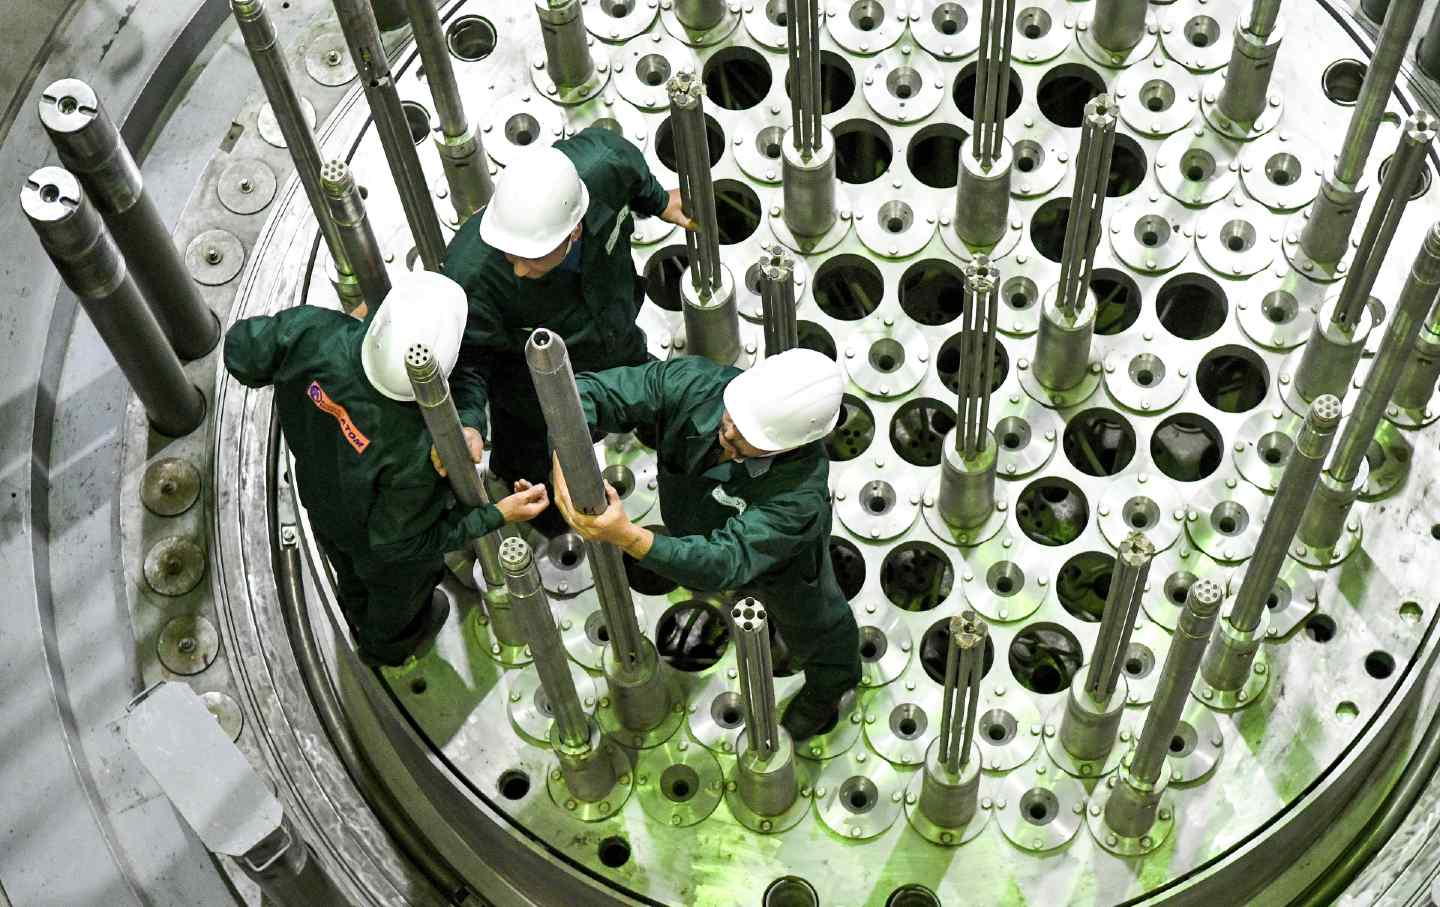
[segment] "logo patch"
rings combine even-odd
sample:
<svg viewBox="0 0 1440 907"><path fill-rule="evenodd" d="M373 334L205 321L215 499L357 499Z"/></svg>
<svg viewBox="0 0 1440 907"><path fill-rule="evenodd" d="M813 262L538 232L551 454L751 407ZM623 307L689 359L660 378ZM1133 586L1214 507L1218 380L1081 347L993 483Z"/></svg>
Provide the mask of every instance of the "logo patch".
<svg viewBox="0 0 1440 907"><path fill-rule="evenodd" d="M331 415L336 419L346 440L358 453L363 454L370 443L368 439L353 423L345 407L331 400L317 382L312 381L307 390L307 395L318 409Z"/></svg>
<svg viewBox="0 0 1440 907"><path fill-rule="evenodd" d="M721 486L717 485L712 490L711 495L716 501L722 505L736 509L739 514L743 514L749 505L744 499L727 494Z"/></svg>

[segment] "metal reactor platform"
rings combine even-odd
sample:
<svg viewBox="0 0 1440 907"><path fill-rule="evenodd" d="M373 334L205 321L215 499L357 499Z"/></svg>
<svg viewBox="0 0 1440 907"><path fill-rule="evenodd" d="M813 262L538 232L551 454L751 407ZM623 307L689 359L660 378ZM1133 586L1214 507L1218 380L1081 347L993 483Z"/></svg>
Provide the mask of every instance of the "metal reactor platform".
<svg viewBox="0 0 1440 907"><path fill-rule="evenodd" d="M1435 187L1440 17L1422 0L382 0L174 0L119 4L11 0L17 63L2 65L0 267L0 510L0 904L682 905L780 907L1440 904L1440 592L1440 399L1440 188ZM655 358L699 355L747 369L781 348L808 347L840 363L847 387L828 453L834 574L859 624L863 681L819 736L793 743L775 718L801 684L760 600L688 590L577 534L509 533L447 558L450 618L431 652L395 670L361 664L291 474L270 396L227 375L217 341L236 320L304 304L355 312L407 270L434 269L508 164L593 126L633 142L665 189L679 188L698 231L637 216L630 241L647 296L637 318ZM663 533L656 453L631 434L594 443L595 473L616 488L633 522ZM441 447L449 402L442 374L419 402Z"/></svg>

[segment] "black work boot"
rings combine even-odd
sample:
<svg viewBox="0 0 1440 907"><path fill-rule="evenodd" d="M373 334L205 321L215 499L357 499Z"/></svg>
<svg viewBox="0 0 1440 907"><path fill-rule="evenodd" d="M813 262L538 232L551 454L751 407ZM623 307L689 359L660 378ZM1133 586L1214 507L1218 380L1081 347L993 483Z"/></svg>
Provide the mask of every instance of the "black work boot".
<svg viewBox="0 0 1440 907"><path fill-rule="evenodd" d="M833 697L811 693L809 689L802 687L801 691L791 700L782 717L781 724L791 737L793 742L798 744L833 728L838 720L842 696Z"/></svg>

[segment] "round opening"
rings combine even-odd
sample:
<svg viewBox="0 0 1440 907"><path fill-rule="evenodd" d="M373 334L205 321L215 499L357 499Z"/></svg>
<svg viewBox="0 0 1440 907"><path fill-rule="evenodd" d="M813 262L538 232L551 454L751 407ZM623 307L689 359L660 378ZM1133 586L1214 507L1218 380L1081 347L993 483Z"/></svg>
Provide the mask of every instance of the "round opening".
<svg viewBox="0 0 1440 907"><path fill-rule="evenodd" d="M1191 413L1178 413L1163 420L1151 437L1150 452L1157 468L1166 476L1177 481L1187 482L1201 480L1214 473L1224 459L1223 437L1213 423L1201 416Z"/></svg>
<svg viewBox="0 0 1440 907"><path fill-rule="evenodd" d="M838 800L851 814L862 814L870 811L878 801L878 790L873 782L865 776L852 776L841 785Z"/></svg>
<svg viewBox="0 0 1440 907"><path fill-rule="evenodd" d="M1333 639L1337 631L1337 626L1335 621L1327 615L1322 613L1317 613L1310 616L1304 624L1304 630L1309 638L1318 643L1327 643Z"/></svg>
<svg viewBox="0 0 1440 907"><path fill-rule="evenodd" d="M77 99L72 96L67 95L59 99L57 103L58 110L63 114L72 114L78 109L79 105Z"/></svg>
<svg viewBox="0 0 1440 907"><path fill-rule="evenodd" d="M894 234L902 233L909 229L914 223L914 211L908 203L897 200L892 200L882 205L877 213L877 221L886 232Z"/></svg>
<svg viewBox="0 0 1440 907"><path fill-rule="evenodd" d="M1275 186L1289 186L1298 181L1303 173L1302 166L1297 156L1284 152L1271 154L1264 166L1264 171L1268 180Z"/></svg>
<svg viewBox="0 0 1440 907"><path fill-rule="evenodd" d="M1007 710L996 708L983 713L977 721L977 733L982 741L997 746L1004 746L1016 738L1019 729L1017 719Z"/></svg>
<svg viewBox="0 0 1440 907"><path fill-rule="evenodd" d="M885 17L885 7L877 0L858 0L851 5L849 13L849 20L854 27L863 32L873 31L881 26Z"/></svg>
<svg viewBox="0 0 1440 907"><path fill-rule="evenodd" d="M517 146L527 146L536 141L540 135L540 124L534 116L521 112L513 115L507 119L504 129L505 136L508 141Z"/></svg>
<svg viewBox="0 0 1440 907"><path fill-rule="evenodd" d="M721 179L714 182L714 192L716 207L716 231L720 245L731 245L739 243L753 235L760 225L763 211L759 197L748 184L734 179Z"/></svg>
<svg viewBox="0 0 1440 907"><path fill-rule="evenodd" d="M622 464L613 464L602 471L602 478L613 487L621 500L626 499L635 487L635 477L633 472L629 467Z"/></svg>
<svg viewBox="0 0 1440 907"><path fill-rule="evenodd" d="M1282 579L1277 579L1272 586L1272 590L1266 599L1265 605L1268 610L1274 611L1288 607L1294 594L1288 583Z"/></svg>
<svg viewBox="0 0 1440 907"><path fill-rule="evenodd" d="M1322 85L1325 95L1330 101L1343 106L1351 106L1357 101L1367 69L1363 62L1353 59L1343 59L1330 64L1322 74Z"/></svg>
<svg viewBox="0 0 1440 907"><path fill-rule="evenodd" d="M568 571L576 569L585 558L585 540L575 532L564 532L549 540L545 552L545 558L549 565L557 569Z"/></svg>
<svg viewBox="0 0 1440 907"><path fill-rule="evenodd" d="M870 663L878 662L888 651L888 640L883 631L874 626L865 626L860 629L860 655L863 661Z"/></svg>
<svg viewBox="0 0 1440 907"><path fill-rule="evenodd" d="M949 651L951 647L950 618L946 617L937 620L929 626L921 637L920 652L921 665L927 676L936 684L944 686ZM993 637L987 635L984 642L984 649L982 657L982 678L988 674L994 662L994 644Z"/></svg>
<svg viewBox="0 0 1440 907"><path fill-rule="evenodd" d="M1168 242L1172 234L1172 229L1168 220L1162 216L1154 214L1147 214L1136 220L1133 232L1135 239L1143 246L1150 248L1158 248Z"/></svg>
<svg viewBox="0 0 1440 907"><path fill-rule="evenodd" d="M1119 413L1106 408L1093 408L1078 413L1069 420L1062 437L1062 447L1069 462L1084 474L1100 477L1113 476L1123 472L1133 459L1136 449L1136 435L1128 419Z"/></svg>
<svg viewBox="0 0 1440 907"><path fill-rule="evenodd" d="M953 188L957 185L959 155L967 134L957 126L946 123L938 123L924 127L915 134L907 147L906 158L909 170L920 182L933 188Z"/></svg>
<svg viewBox="0 0 1440 907"><path fill-rule="evenodd" d="M652 571L627 554L623 554L623 560L628 583L634 591L647 595L665 596L679 587L677 583ZM664 527L658 524L644 527L659 535L668 534Z"/></svg>
<svg viewBox="0 0 1440 907"><path fill-rule="evenodd" d="M1168 745L1169 754L1173 757L1182 759L1193 753L1198 743L1198 734L1194 727L1188 721L1179 721Z"/></svg>
<svg viewBox="0 0 1440 907"><path fill-rule="evenodd" d="M39 194L42 200L47 203L53 203L58 200L60 193L58 186L46 183L39 190Z"/></svg>
<svg viewBox="0 0 1440 907"><path fill-rule="evenodd" d="M1038 301L1039 295L1038 285L1028 277L1016 276L1008 279L1001 285L1001 298L1004 304L1013 310L1020 311L1028 310Z"/></svg>
<svg viewBox="0 0 1440 907"><path fill-rule="evenodd" d="M1211 350L1201 361L1196 370L1196 385L1202 397L1214 407L1224 412L1237 413L1249 411L1264 401L1269 389L1269 372L1265 362L1250 348L1237 345L1228 345Z"/></svg>
<svg viewBox="0 0 1440 907"><path fill-rule="evenodd" d="M1229 221L1222 227L1219 237L1224 248L1231 252L1238 253L1243 253L1254 247L1257 237L1255 227L1247 221L1237 219Z"/></svg>
<svg viewBox="0 0 1440 907"><path fill-rule="evenodd" d="M882 338L873 342L869 350L868 360L872 368L884 374L893 373L903 366L905 359L905 351L903 345L892 338Z"/></svg>
<svg viewBox="0 0 1440 907"><path fill-rule="evenodd" d="M1281 467L1287 461L1294 447L1294 440L1284 433L1276 431L1268 433L1262 436L1256 443L1257 452L1263 462L1272 467Z"/></svg>
<svg viewBox="0 0 1440 907"><path fill-rule="evenodd" d="M832 570L842 593L847 600L855 597L863 586L867 572L864 558L858 547L847 539L837 536L831 536L828 547Z"/></svg>
<svg viewBox="0 0 1440 907"><path fill-rule="evenodd" d="M1156 304L1157 315L1163 327L1171 334L1182 339L1196 340L1211 336L1224 325L1228 312L1225 293L1216 281L1205 275L1191 273L1174 276L1164 284L1157 293Z"/></svg>
<svg viewBox="0 0 1440 907"><path fill-rule="evenodd" d="M637 7L637 0L600 0L600 9L606 14L614 18L623 18Z"/></svg>
<svg viewBox="0 0 1440 907"><path fill-rule="evenodd" d="M1126 526L1137 531L1143 531L1158 525L1161 516L1161 512L1157 503L1148 497L1142 496L1136 496L1127 500L1123 506L1121 516Z"/></svg>
<svg viewBox="0 0 1440 907"><path fill-rule="evenodd" d="M859 495L859 500L863 509L868 513L877 516L886 514L892 510L896 502L896 495L893 485L883 480L873 480L863 485Z"/></svg>
<svg viewBox="0 0 1440 907"><path fill-rule="evenodd" d="M1132 357L1128 369L1129 376L1136 385L1143 388L1151 388L1163 381L1167 373L1163 361L1159 357L1149 353L1143 353Z"/></svg>
<svg viewBox="0 0 1440 907"><path fill-rule="evenodd" d="M1062 565L1057 575L1056 592L1061 606L1073 617L1085 623L1097 623L1101 620L1110 588L1112 572L1114 568L1114 556L1101 552L1083 552L1072 557Z"/></svg>
<svg viewBox="0 0 1440 907"><path fill-rule="evenodd" d="M655 152L657 157L664 166L673 172L678 172L673 126L668 116L659 126L655 133ZM723 128L710 114L705 114L707 150L710 164L712 168L718 164L724 153L726 140Z"/></svg>
<svg viewBox="0 0 1440 907"><path fill-rule="evenodd" d="M952 97L956 106L964 117L973 120L975 116L978 62L971 62L960 70L953 84ZM1013 115L1019 108L1024 95L1024 86L1019 76L1012 67L1008 73L1008 88L1003 117L1007 118Z"/></svg>
<svg viewBox="0 0 1440 907"><path fill-rule="evenodd" d="M1031 692L1044 695L1062 692L1068 688L1083 662L1082 648L1073 633L1058 624L1043 622L1030 625L1015 635L1009 648L1008 658L1011 671L1018 683Z"/></svg>
<svg viewBox="0 0 1440 907"><path fill-rule="evenodd" d="M703 72L703 79L708 99L720 107L730 110L746 110L762 102L771 88L772 76L768 63L760 53L750 48L733 46L719 51L706 62Z"/></svg>
<svg viewBox="0 0 1440 907"><path fill-rule="evenodd" d="M671 802L682 803L692 799L700 787L700 779L698 773L688 765L674 764L664 769L660 778L660 791Z"/></svg>
<svg viewBox="0 0 1440 907"><path fill-rule="evenodd" d="M1149 676L1156 667L1156 658L1152 649L1141 643L1131 642L1127 647L1122 667L1127 677L1137 680L1141 680Z"/></svg>
<svg viewBox="0 0 1440 907"><path fill-rule="evenodd" d="M426 693L428 688L428 683L424 677L416 677L410 681L409 687L412 694L417 695L422 695ZM182 640L180 647L182 652L188 652L194 645L192 640ZM188 641L192 644L187 648L184 643Z"/></svg>
<svg viewBox="0 0 1440 907"><path fill-rule="evenodd" d="M1386 679L1394 673L1396 661L1390 653L1380 650L1370 652L1365 658L1364 665L1367 675L1375 679Z"/></svg>
<svg viewBox="0 0 1440 907"><path fill-rule="evenodd" d="M875 436L876 428L875 420L868 406L859 398L846 394L842 399L842 405L837 424L825 440L826 453L830 460L840 462L851 460L861 455L869 446Z"/></svg>
<svg viewBox="0 0 1440 907"><path fill-rule="evenodd" d="M672 68L669 61L662 53L652 53L641 56L635 63L634 70L637 78L642 84L653 87L663 86L672 75Z"/></svg>
<svg viewBox="0 0 1440 907"><path fill-rule="evenodd" d="M1164 584L1164 593L1167 600L1176 607L1183 607L1188 598L1189 590L1199 578L1195 574L1185 571L1178 571L1168 576Z"/></svg>
<svg viewBox="0 0 1440 907"><path fill-rule="evenodd" d="M963 273L953 262L939 259L924 259L910 266L901 278L898 289L899 302L903 311L919 324L932 326L949 323L962 315L964 304L964 286Z"/></svg>
<svg viewBox="0 0 1440 907"><path fill-rule="evenodd" d="M957 2L942 2L937 5L932 13L931 23L935 30L941 34L949 36L957 34L964 29L968 22L968 17L964 8Z"/></svg>
<svg viewBox="0 0 1440 907"><path fill-rule="evenodd" d="M989 568L986 573L986 584L992 594L1004 598L1016 595L1023 591L1025 584L1025 574L1019 565L1011 561L998 561Z"/></svg>
<svg viewBox="0 0 1440 907"><path fill-rule="evenodd" d="M517 769L509 769L502 773L497 782L497 789L504 798L511 800L520 800L529 792L531 784L529 776L525 771Z"/></svg>
<svg viewBox="0 0 1440 907"><path fill-rule="evenodd" d="M892 732L898 737L905 740L913 740L923 735L928 727L928 722L925 712L917 705L906 703L892 709L889 719L889 726Z"/></svg>
<svg viewBox="0 0 1440 907"><path fill-rule="evenodd" d="M1143 297L1137 284L1130 276L1116 269L1100 268L1091 273L1090 288L1096 299L1097 309L1094 333L1101 335L1114 335L1122 332L1134 324L1141 312Z"/></svg>
<svg viewBox="0 0 1440 907"><path fill-rule="evenodd" d="M1263 298L1261 304L1262 312L1269 321L1278 325L1288 324L1298 316L1300 307L1297 299L1290 292L1283 290L1277 290L1266 294Z"/></svg>
<svg viewBox="0 0 1440 907"><path fill-rule="evenodd" d="M765 890L762 901L762 907L818 907L819 901L816 891L806 880L793 876L786 876L775 880Z"/></svg>
<svg viewBox="0 0 1440 907"><path fill-rule="evenodd" d="M1347 722L1354 720L1359 714L1358 706L1353 702L1347 700L1338 704L1336 708L1336 715L1339 720Z"/></svg>
<svg viewBox="0 0 1440 907"><path fill-rule="evenodd" d="M730 639L729 623L719 609L706 602L691 600L669 606L657 621L654 642L660 657L673 668L686 672L704 671L718 662L727 650Z"/></svg>
<svg viewBox="0 0 1440 907"><path fill-rule="evenodd" d="M924 86L924 81L919 72L912 67L906 66L900 66L891 71L886 80L886 87L890 94L897 99L904 100L911 98L920 92Z"/></svg>
<svg viewBox="0 0 1440 907"><path fill-rule="evenodd" d="M1409 190L1409 197L1412 201L1421 198L1428 190L1431 183L1431 172L1428 164L1422 160L1420 167ZM1379 181L1383 183L1387 175L1393 159L1393 154L1381 162L1378 172Z"/></svg>
<svg viewBox="0 0 1440 907"><path fill-rule="evenodd" d="M855 86L855 78L849 62L841 55L831 51L821 51L821 90L820 105L822 114L830 114L845 106L854 94ZM788 97L791 89L791 74L787 73L785 86Z"/></svg>
<svg viewBox="0 0 1440 907"><path fill-rule="evenodd" d="M1036 251L1050 261L1060 262L1063 256L1065 236L1070 208L1070 198L1063 196L1048 200L1037 208L1031 217L1030 236Z"/></svg>
<svg viewBox="0 0 1440 907"><path fill-rule="evenodd" d="M1016 519L1025 535L1039 544L1053 547L1067 544L1078 538L1088 524L1089 510L1084 492L1074 483L1062 478L1046 476L1031 482L1019 495L1015 508Z"/></svg>
<svg viewBox="0 0 1440 907"><path fill-rule="evenodd" d="M1020 812L1026 821L1033 825L1042 826L1048 824L1055 819L1059 811L1059 801L1051 790L1040 788L1031 788L1021 798L1019 805Z"/></svg>
<svg viewBox="0 0 1440 907"><path fill-rule="evenodd" d="M1202 48L1214 45L1220 39L1221 31L1218 21L1208 16L1198 15L1189 19L1184 26L1184 33L1187 40L1193 47Z"/></svg>
<svg viewBox="0 0 1440 907"><path fill-rule="evenodd" d="M1176 98L1176 93L1172 84L1164 79L1152 79L1143 84L1139 91L1139 98L1144 107L1151 112L1164 112L1172 107Z"/></svg>
<svg viewBox="0 0 1440 907"><path fill-rule="evenodd" d="M591 644L599 646L608 643L609 639L608 629L603 612L598 610L588 615L585 624L585 629L587 638ZM544 692L542 687L540 694Z"/></svg>
<svg viewBox="0 0 1440 907"><path fill-rule="evenodd" d="M1031 172L1040 168L1044 163L1046 159L1044 148L1040 143L1030 139L1024 139L1015 143L1012 150L1015 168L1021 172Z"/></svg>
<svg viewBox="0 0 1440 907"><path fill-rule="evenodd" d="M837 125L832 131L834 143L836 176L841 182L852 184L865 184L876 180L886 172L892 160L893 150L889 134L882 126L870 120L852 119Z"/></svg>
<svg viewBox="0 0 1440 907"><path fill-rule="evenodd" d="M903 886L892 892L885 902L885 907L942 907L941 902L937 895L929 889L919 885L912 884Z"/></svg>
<svg viewBox="0 0 1440 907"><path fill-rule="evenodd" d="M1005 450L1013 452L1022 450L1029 445L1032 435L1030 424L1024 418L1017 416L1011 416L1003 419L996 423L994 430L998 445Z"/></svg>
<svg viewBox="0 0 1440 907"><path fill-rule="evenodd" d="M1422 608L1418 602L1408 601L1401 604L1399 611L1400 617L1405 623L1412 624L1418 624L1422 618L1424 613Z"/></svg>
<svg viewBox="0 0 1440 907"><path fill-rule="evenodd" d="M466 15L458 18L447 27L446 32L447 44L452 55L463 61L474 62L485 59L496 48L497 38L495 28L490 21L482 17L471 15Z"/></svg>
<svg viewBox="0 0 1440 907"><path fill-rule="evenodd" d="M907 402L896 413L890 424L890 438L892 446L900 457L912 465L926 467L938 466L942 459L944 438L955 425L954 411L945 403L928 397Z"/></svg>
<svg viewBox="0 0 1440 907"><path fill-rule="evenodd" d="M935 608L951 594L954 581L954 570L947 555L935 545L921 540L901 544L888 553L882 563L880 581L883 593L892 604L905 611L922 612Z"/></svg>
<svg viewBox="0 0 1440 907"><path fill-rule="evenodd" d="M774 25L781 27L787 26L788 22L788 0L768 0L765 9L767 19Z"/></svg>
<svg viewBox="0 0 1440 907"><path fill-rule="evenodd" d="M1180 170L1185 180L1189 182L1201 183L1210 180L1214 176L1217 169L1217 163L1214 157L1208 150L1201 148L1190 148L1182 155L1180 161Z"/></svg>
<svg viewBox="0 0 1440 907"><path fill-rule="evenodd" d="M936 357L937 372L946 388L953 393L959 393L959 372L961 361L961 334L956 334L947 339L942 345ZM990 389L992 394L1003 384L1008 374L1009 362L1008 354L1003 344L997 338L992 359L992 375Z"/></svg>
<svg viewBox="0 0 1440 907"><path fill-rule="evenodd" d="M815 323L801 320L797 322L797 331L798 347L818 352L833 360L837 360L837 350L834 340L826 329Z"/></svg>
<svg viewBox="0 0 1440 907"><path fill-rule="evenodd" d="M719 726L728 730L738 728L744 723L743 704L742 697L738 692L728 691L716 696L712 702L710 711L712 720Z"/></svg>
<svg viewBox="0 0 1440 907"><path fill-rule="evenodd" d="M1051 15L1044 9L1039 7L1026 7L1018 12L1015 19L1015 30L1026 38L1032 40L1038 40L1048 35L1052 28L1053 22Z"/></svg>
<svg viewBox="0 0 1440 907"><path fill-rule="evenodd" d="M778 125L766 127L758 133L755 142L756 149L763 157L774 160L780 160L783 155L784 128Z"/></svg>
<svg viewBox="0 0 1440 907"><path fill-rule="evenodd" d="M1120 197L1132 192L1142 184L1148 171L1148 160L1140 144L1126 134L1116 134L1106 186L1106 195L1110 197Z"/></svg>
<svg viewBox="0 0 1440 907"><path fill-rule="evenodd" d="M868 316L879 306L884 294L884 280L878 267L868 259L847 253L833 256L820 265L813 278L813 295L820 310L830 317L843 321L854 321Z"/></svg>
<svg viewBox="0 0 1440 907"><path fill-rule="evenodd" d="M1247 510L1241 505L1233 501L1225 501L1215 506L1209 516L1212 527L1220 534L1228 537L1232 537L1242 534L1249 526L1250 518Z"/></svg>
<svg viewBox="0 0 1440 907"><path fill-rule="evenodd" d="M610 868L618 868L624 865L629 861L631 854L630 845L625 838L618 836L610 836L600 841L597 850L598 857L602 864Z"/></svg>
<svg viewBox="0 0 1440 907"><path fill-rule="evenodd" d="M1090 67L1076 63L1067 63L1051 68L1039 83L1036 94L1036 101L1043 115L1055 125L1068 128L1077 128L1082 125L1085 105L1093 98L1105 92L1105 82L1102 76Z"/></svg>

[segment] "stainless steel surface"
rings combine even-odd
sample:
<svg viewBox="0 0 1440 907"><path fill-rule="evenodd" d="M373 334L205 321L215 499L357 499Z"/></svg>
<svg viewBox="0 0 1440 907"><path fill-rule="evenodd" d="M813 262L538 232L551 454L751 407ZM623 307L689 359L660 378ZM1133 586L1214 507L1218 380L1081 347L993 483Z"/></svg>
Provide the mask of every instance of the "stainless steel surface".
<svg viewBox="0 0 1440 907"><path fill-rule="evenodd" d="M353 280L336 279L335 288L343 308L351 312L363 302L372 310L377 310L392 287L379 245L369 221L361 193L348 166L343 161L333 160L325 163L320 170L320 185L326 199L329 213L343 250L343 260L348 263Z"/></svg>
<svg viewBox="0 0 1440 907"><path fill-rule="evenodd" d="M589 747L591 740L589 721L569 670L568 661L553 614L529 545L519 537L510 537L502 543L497 555L512 600L512 604L534 657L534 661L554 717L554 733L557 747L573 750Z"/></svg>
<svg viewBox="0 0 1440 907"><path fill-rule="evenodd" d="M765 356L769 357L798 346L798 327L795 314L796 306L795 262L779 244L762 254L757 264L759 270L757 280L763 313Z"/></svg>

